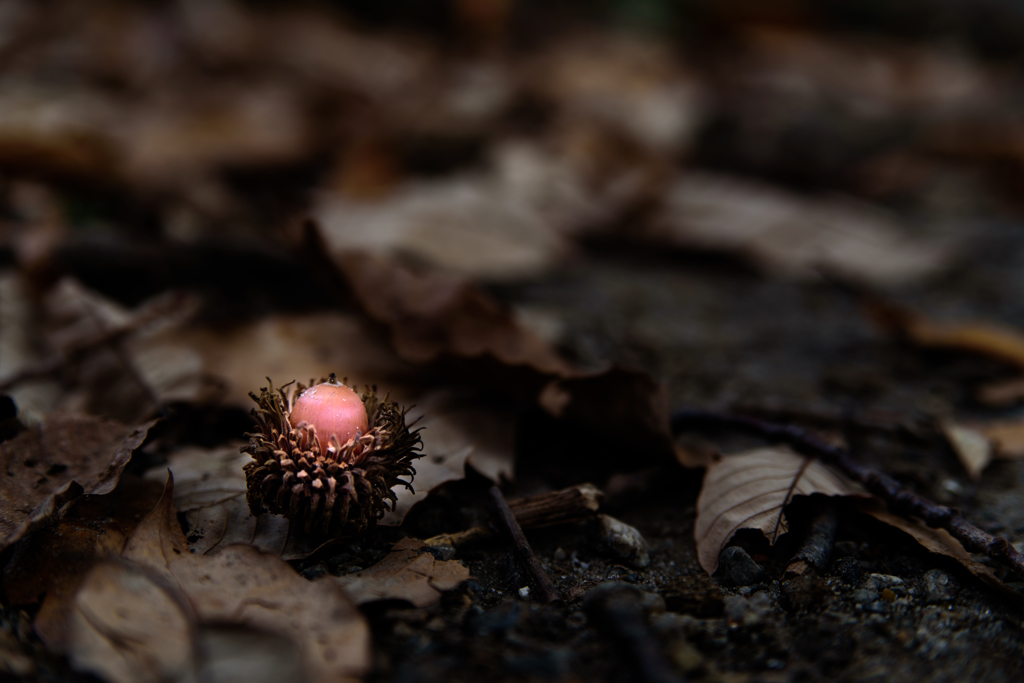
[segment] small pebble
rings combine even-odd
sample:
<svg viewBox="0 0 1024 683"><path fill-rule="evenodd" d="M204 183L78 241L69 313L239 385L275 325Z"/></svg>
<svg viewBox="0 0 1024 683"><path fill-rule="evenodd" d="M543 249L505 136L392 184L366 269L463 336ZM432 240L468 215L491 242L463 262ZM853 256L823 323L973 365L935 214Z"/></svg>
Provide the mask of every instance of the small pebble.
<svg viewBox="0 0 1024 683"><path fill-rule="evenodd" d="M530 588L527 586L519 588L518 592L519 596L524 599L528 597L530 593Z"/></svg>
<svg viewBox="0 0 1024 683"><path fill-rule="evenodd" d="M762 590L747 598L737 595L725 597L725 617L731 623L748 627L754 626L762 622L772 609L772 602L770 596Z"/></svg>
<svg viewBox="0 0 1024 683"><path fill-rule="evenodd" d="M922 584L926 603L934 603L947 602L952 600L956 597L958 590L956 582L949 574L937 569L932 569L925 573L922 578Z"/></svg>
<svg viewBox="0 0 1024 683"><path fill-rule="evenodd" d="M745 550L738 546L732 546L723 550L719 559L719 570L725 579L735 585L744 586L759 583L764 577L764 568L753 560Z"/></svg>

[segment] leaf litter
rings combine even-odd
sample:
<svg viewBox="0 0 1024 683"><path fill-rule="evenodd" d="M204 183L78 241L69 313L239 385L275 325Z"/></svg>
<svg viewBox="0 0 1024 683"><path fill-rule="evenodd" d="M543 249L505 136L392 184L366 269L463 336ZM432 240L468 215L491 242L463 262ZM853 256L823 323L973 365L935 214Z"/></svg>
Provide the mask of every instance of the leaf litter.
<svg viewBox="0 0 1024 683"><path fill-rule="evenodd" d="M866 659L887 660L906 678L926 678L940 666L967 679L980 676L932 645L1015 656L1014 641L980 616L958 640L901 597L885 617L891 643L869 641L854 613L838 647L803 612L744 615L735 639L702 618L671 628L694 562L684 541L698 476L630 471L643 464L703 466L676 443L667 427L668 400L721 407L787 393L758 358L797 358L791 377L810 377L806 414L880 407L947 418L952 438L1002 458L1018 452L1013 416L959 418L948 382L913 396L913 380L820 383L820 356L879 360L859 327L829 317L840 307L818 284L820 272L887 290L941 298L942 278L976 287L990 303L1015 294L953 267L962 257L978 217L1020 206L1013 194L1020 158L1015 75L969 49L902 40L887 20L867 10L858 21L880 24L868 40L826 24L803 4L759 13L733 5L705 9L678 41L632 37L590 21L553 25L520 46L520 21L533 28L530 6L453 4L440 26L397 26L359 9L179 2L158 9L100 1L38 10L17 1L2 9L15 37L3 43L0 216L0 377L20 418L4 420L4 447L20 448L54 420L54 408L130 425L161 413L170 427L100 485L74 468L103 461L68 448L52 460L73 470L81 491L54 474L30 494L25 472L4 480L4 493L24 499L4 521L37 515L6 553L4 596L43 607L25 618L78 667L114 681L244 676L401 679L419 667L453 679L468 669L437 663L442 652L486 675L601 678L617 663L587 628L554 611L550 633L534 626L547 612L519 619L512 565L491 566L505 546L467 546L463 565L440 561L407 538L388 552L341 547L336 573L353 553L384 562L361 571L366 594L426 605L413 611L367 609L379 636L370 675L366 627L329 576L308 583L274 555L305 567L282 518L249 516L238 474L241 417L267 374L280 383L338 372L419 405L427 448L412 496L402 501L383 537L425 527L435 534L486 525L484 507L459 495L477 485L466 468L528 493L614 474L629 478L643 502L615 501L650 541L652 568L624 575L565 529L538 538L538 555L574 598L612 575L666 596L670 612L645 616L682 670L714 677L784 668L789 675L865 677ZM863 438L865 457L971 511L978 509L958 469L934 467L944 443L915 442L928 459L892 447L910 436L893 431ZM916 345L981 353L1017 365L1012 331L903 321L897 328ZM346 672L330 667L304 612L337 627L330 636L362 648ZM316 217L335 272L309 266L291 228L306 214ZM169 468L175 474L174 516L167 498L141 528L138 517ZM1019 377L979 387L981 400L1008 406L1021 397ZM162 299L140 305L137 292L169 292L185 281L195 299L167 298L173 312L145 320ZM909 574L873 548L845 552L859 567ZM282 273L245 263L257 242L282 262L303 261ZM349 633L317 610L333 599L361 626ZM618 301L599 285L578 293L581 271L629 291ZM532 306L558 319L541 335L518 314ZM779 507L759 525L781 534L787 493L774 491ZM551 473L575 457L589 467L572 482ZM787 326L792 291L811 323ZM729 28L729 41L701 40L712 25ZM739 324L753 331L750 348L733 345ZM459 590L462 607L437 601L439 590ZM704 489L717 485L727 459L710 467ZM272 602L246 598L264 578ZM758 266L757 280L730 271L737 263ZM655 292L645 284L654 271L671 272ZM950 548L953 559L986 581L978 567ZM641 327L636 316L676 322ZM50 551L68 571L43 566ZM272 634L260 609L278 614ZM478 581L455 588L470 567ZM672 504L667 520L646 512ZM871 431L851 417L847 429Z"/></svg>

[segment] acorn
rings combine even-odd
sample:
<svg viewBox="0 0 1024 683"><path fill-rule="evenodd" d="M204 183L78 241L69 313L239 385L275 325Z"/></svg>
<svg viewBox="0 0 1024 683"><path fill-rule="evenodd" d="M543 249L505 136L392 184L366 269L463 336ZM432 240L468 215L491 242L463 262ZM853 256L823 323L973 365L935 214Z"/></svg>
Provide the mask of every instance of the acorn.
<svg viewBox="0 0 1024 683"><path fill-rule="evenodd" d="M334 374L310 386L291 382L275 390L272 383L259 394L249 393L258 406L251 412L257 423L257 431L246 434L250 443L240 449L254 459L245 465L248 506L254 516L269 512L283 515L308 536L323 539L358 537L397 503L393 487L400 484L411 490L415 471L411 462L422 455L419 430L411 431L405 420L405 411L387 397L379 399L373 386L360 395L339 381Z"/></svg>

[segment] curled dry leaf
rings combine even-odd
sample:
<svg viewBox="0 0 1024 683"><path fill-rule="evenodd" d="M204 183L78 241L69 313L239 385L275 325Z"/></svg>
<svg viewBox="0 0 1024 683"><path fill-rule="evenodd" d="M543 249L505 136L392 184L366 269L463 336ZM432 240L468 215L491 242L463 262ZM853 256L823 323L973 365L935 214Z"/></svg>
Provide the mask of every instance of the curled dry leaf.
<svg viewBox="0 0 1024 683"><path fill-rule="evenodd" d="M0 467L4 473L0 485L0 551L22 538L25 534L50 522L67 502L83 494L105 494L113 491L133 453L143 442L156 421L152 421L131 429L117 422L92 417L52 414L43 423L0 445Z"/></svg>
<svg viewBox="0 0 1024 683"><path fill-rule="evenodd" d="M695 536L700 564L711 575L717 570L720 553L735 533L742 528L759 529L773 545L778 537L789 529L783 511L795 495L868 496L861 487L817 461L796 454L782 447L758 449L725 457L708 468L698 500Z"/></svg>
<svg viewBox="0 0 1024 683"><path fill-rule="evenodd" d="M284 517L268 514L255 517L250 513L246 498L246 483L243 467L252 457L239 452L239 443L215 449L189 448L171 454L167 466L175 478L173 503L186 524L187 541L192 552L200 554L211 554L235 544L251 545L263 552L289 560L306 556L312 548L307 548L291 537L289 521ZM164 469L154 469L147 473L147 478L163 480L166 476Z"/></svg>
<svg viewBox="0 0 1024 683"><path fill-rule="evenodd" d="M455 588L470 577L469 569L456 560L439 561L419 540L407 538L396 543L389 555L375 565L365 570L336 579L358 604L379 600L405 600L417 607L425 607L435 603L441 598L441 593Z"/></svg>
<svg viewBox="0 0 1024 683"><path fill-rule="evenodd" d="M974 559L955 538L943 529L932 529L919 520L900 516L889 512L878 500L866 500L858 503L857 509L870 516L909 535L928 551L954 560L987 585L995 589L1002 595L1019 604L1023 601L1020 595L1006 586L996 575L991 568Z"/></svg>
<svg viewBox="0 0 1024 683"><path fill-rule="evenodd" d="M651 227L639 235L642 239L688 248L725 250L742 253L773 271L798 278L817 277L817 268L862 282L880 285L894 285L920 279L940 271L950 260L952 251L948 246L912 239L895 219L881 210L835 200L818 202L808 201L769 187L706 174L686 174L667 191L664 208Z"/></svg>
<svg viewBox="0 0 1024 683"><path fill-rule="evenodd" d="M192 617L186 605L146 573L131 565L114 562L107 562L97 566L88 574L74 600L74 607L69 616L67 652L74 669L96 674L113 683L177 681L188 680L195 667L195 648Z"/></svg>
<svg viewBox="0 0 1024 683"><path fill-rule="evenodd" d="M394 348L402 358L415 363L430 362L447 356L464 359L494 359L503 366L525 368L544 378L564 376L573 373L566 362L542 339L518 324L512 312L467 279L434 272L417 271L390 258L366 253L346 253L336 259L349 281L357 299L371 318L386 325L390 330Z"/></svg>
<svg viewBox="0 0 1024 683"><path fill-rule="evenodd" d="M328 577L310 582L300 576L285 562L249 546L232 545L211 556L190 553L172 506L173 482L169 479L160 502L133 532L123 552L123 558L148 574L195 612L189 618L201 624L237 625L271 633L294 642L300 650L306 679L315 682L359 680L370 665L369 628L337 583ZM131 634L106 634L110 637L127 636Z"/></svg>
<svg viewBox="0 0 1024 683"><path fill-rule="evenodd" d="M993 454L993 448L988 438L981 432L968 426L947 421L941 424L943 433L970 477L975 481L979 480L982 472L992 460Z"/></svg>

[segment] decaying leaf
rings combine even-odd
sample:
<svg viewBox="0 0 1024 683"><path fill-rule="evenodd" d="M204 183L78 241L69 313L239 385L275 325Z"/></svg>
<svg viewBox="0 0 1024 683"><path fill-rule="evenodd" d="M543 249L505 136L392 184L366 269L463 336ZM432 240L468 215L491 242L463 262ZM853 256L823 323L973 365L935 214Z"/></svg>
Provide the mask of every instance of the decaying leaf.
<svg viewBox="0 0 1024 683"><path fill-rule="evenodd" d="M286 518L270 514L252 516L245 498L246 486L243 465L252 460L250 456L239 452L240 442L215 449L189 448L171 454L167 467L175 478L173 504L186 522L187 541L192 552L200 554L211 554L232 545L241 544L253 546L261 551L287 560L306 556L310 550L299 546L290 533L290 524ZM166 479L166 470L158 468L147 473L147 478L161 480Z"/></svg>
<svg viewBox="0 0 1024 683"><path fill-rule="evenodd" d="M445 482L462 479L465 475L465 468L468 463L480 473L496 482L512 477L514 469L514 440L515 416L511 410L482 405L471 396L460 396L447 392L437 392L418 398L406 418L424 429L421 433L424 456L414 463L415 473L412 490L401 487L394 489L397 496L395 509L386 513L380 523L387 526L400 525L411 508L426 497L435 488Z"/></svg>
<svg viewBox="0 0 1024 683"><path fill-rule="evenodd" d="M174 490L170 477L160 502L132 533L121 557L132 565L132 571L111 571L101 566L99 578L79 593L75 603L103 608L106 596L116 592L139 595L128 603L133 611L151 608L167 613L162 638L188 642L196 624L239 625L274 634L294 642L300 650L307 681L356 681L370 668L369 630L353 604L331 577L309 582L297 574L287 563L249 546L229 546L213 556L192 554L182 533L171 503ZM118 645L130 640L130 650L142 653L140 657L121 657L129 674L143 681L159 654L151 651L145 638L136 638L137 620L129 619L122 625L116 612L113 619L99 622L87 619L86 635L73 641L85 650L72 656L77 661L97 662L97 658L89 654L97 636ZM180 619L171 605L188 605ZM87 632L89 627L97 627L95 634Z"/></svg>
<svg viewBox="0 0 1024 683"><path fill-rule="evenodd" d="M297 379L303 381L336 373L354 386L373 383L396 396L401 394L396 387L415 376L415 368L400 359L374 336L365 322L357 316L333 313L317 313L304 315L270 315L252 323L219 330L195 328L175 336L175 344L194 350L201 357L204 372L218 378L225 385L222 402L249 410L254 405L248 394L266 385L268 375L280 384Z"/></svg>
<svg viewBox="0 0 1024 683"><path fill-rule="evenodd" d="M7 596L12 603L25 605L43 601L33 623L36 633L52 647L64 650L69 642L69 617L74 608L74 599L82 582L94 566L119 557L130 533L152 509L162 494L163 484L123 476L119 486L110 494L81 496L73 501L57 523L38 530L20 543L4 573L4 583Z"/></svg>
<svg viewBox="0 0 1024 683"><path fill-rule="evenodd" d="M988 438L976 429L947 421L942 424L943 432L970 477L976 481L980 478L982 472L992 459L993 455L993 448Z"/></svg>
<svg viewBox="0 0 1024 683"><path fill-rule="evenodd" d="M333 254L356 250L377 254L410 256L446 271L469 276L482 276L488 279L505 279L535 275L552 268L569 248L563 237L547 223L538 208L524 203L512 187L504 187L498 178L470 178L419 183L400 188L376 201L356 201L335 197L324 197L316 214L324 241Z"/></svg>
<svg viewBox="0 0 1024 683"><path fill-rule="evenodd" d="M677 180L667 193L664 210L650 228L640 232L642 238L681 247L734 251L744 254L772 271L792 277L814 277L819 269L871 284L892 285L916 280L940 271L949 261L952 252L948 246L912 239L893 217L878 209L836 200L813 202L767 187L722 177L690 173Z"/></svg>
<svg viewBox="0 0 1024 683"><path fill-rule="evenodd" d="M959 542L943 529L936 529L929 527L917 519L903 517L889 512L878 500L866 500L858 503L857 508L862 512L909 535L928 551L954 560L987 585L994 588L1002 595L1018 603L1022 600L1020 595L1005 586L991 568L974 559L962 546Z"/></svg>
<svg viewBox="0 0 1024 683"><path fill-rule="evenodd" d="M441 593L455 588L470 577L469 569L456 560L439 561L425 547L422 541L406 538L396 544L388 556L375 565L365 570L336 578L358 604L379 600L405 600L417 607L425 607L435 603L440 599Z"/></svg>
<svg viewBox="0 0 1024 683"><path fill-rule="evenodd" d="M571 374L569 366L546 342L518 324L512 313L469 280L441 273L416 271L390 258L364 253L348 253L337 258L357 298L370 317L388 326L394 347L401 357L414 363L425 363L447 356L465 359L493 358L503 366L525 368L548 378Z"/></svg>
<svg viewBox="0 0 1024 683"><path fill-rule="evenodd" d="M67 651L74 668L96 674L114 683L177 681L188 680L195 667L195 648L192 617L186 603L180 600L143 571L128 564L109 562L97 566L87 576L75 598L68 629L70 634Z"/></svg>
<svg viewBox="0 0 1024 683"><path fill-rule="evenodd" d="M10 380L21 372L43 360L43 354L34 341L35 332L33 323L35 315L29 288L22 278L6 274L0 277L0 382L5 385L1 393L7 393L16 403L20 420L25 424L38 424L45 414L54 410L61 392L60 384L48 377L14 384Z"/></svg>
<svg viewBox="0 0 1024 683"><path fill-rule="evenodd" d="M866 297L865 304L867 314L884 329L918 346L978 354L1008 363L1024 370L1024 333L1015 328L984 322L944 322L932 320L923 315L902 306L874 297Z"/></svg>
<svg viewBox="0 0 1024 683"><path fill-rule="evenodd" d="M990 442L994 451L994 457L998 459L1019 459L1024 458L1024 421L1016 420L1008 420L983 423L972 423L970 427L984 435Z"/></svg>
<svg viewBox="0 0 1024 683"><path fill-rule="evenodd" d="M739 529L748 528L761 530L772 544L789 528L783 510L795 495L823 494L830 496L867 496L863 489L816 460L800 456L785 448L763 448L725 457L708 468L698 500L695 536L700 564L710 575L717 571L720 552Z"/></svg>
<svg viewBox="0 0 1024 683"><path fill-rule="evenodd" d="M947 421L942 426L947 439L972 479L978 480L986 467L995 459L1017 459L1024 458L1024 422L1017 420L1000 420L987 422L958 423Z"/></svg>
<svg viewBox="0 0 1024 683"><path fill-rule="evenodd" d="M0 549L6 548L30 531L51 521L65 503L82 494L103 494L112 492L133 452L144 442L155 420L131 429L117 422L91 417L54 414L47 417L44 423L0 444L0 467L5 474L0 481Z"/></svg>

